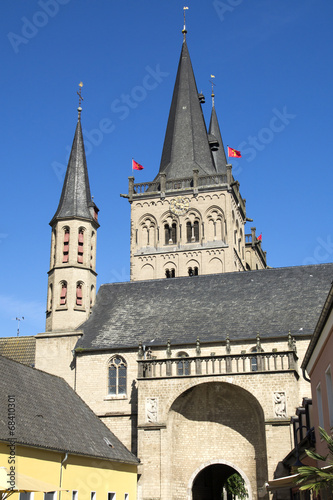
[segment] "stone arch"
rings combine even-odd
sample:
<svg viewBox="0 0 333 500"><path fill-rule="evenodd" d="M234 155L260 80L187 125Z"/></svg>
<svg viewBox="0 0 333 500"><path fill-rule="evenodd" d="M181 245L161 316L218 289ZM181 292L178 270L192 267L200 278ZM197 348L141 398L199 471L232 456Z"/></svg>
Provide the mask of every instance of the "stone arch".
<svg viewBox="0 0 333 500"><path fill-rule="evenodd" d="M240 386L215 379L197 384L193 383L184 384L173 400L168 408L166 403L166 415L167 435L169 440L167 461L171 464L170 477L174 477L174 483L184 488L184 495L189 494L189 489L199 471L209 464L228 464L247 481L248 491L256 491L267 479L267 457L264 412L258 400L247 390Z"/></svg>
<svg viewBox="0 0 333 500"><path fill-rule="evenodd" d="M221 259L217 257L213 257L209 262L208 266L209 266L208 272L213 273L223 273L223 263Z"/></svg>
<svg viewBox="0 0 333 500"><path fill-rule="evenodd" d="M207 208L205 216L208 224L207 233L207 240L210 241L221 241L219 240L225 241L225 235L226 231L225 226L225 222L226 220L224 212L219 206L214 205Z"/></svg>
<svg viewBox="0 0 333 500"><path fill-rule="evenodd" d="M156 240L157 222L156 218L152 215L147 213L141 217L138 222L139 231L138 232L138 248L145 247L152 247L156 245Z"/></svg>
<svg viewBox="0 0 333 500"><path fill-rule="evenodd" d="M169 277L167 278L175 277L177 272L177 267L175 263L176 262L168 261L163 266L164 277Z"/></svg>
<svg viewBox="0 0 333 500"><path fill-rule="evenodd" d="M154 277L154 267L150 264L146 263L148 264L144 264L141 269L140 279L144 280L149 279L153 279Z"/></svg>
<svg viewBox="0 0 333 500"><path fill-rule="evenodd" d="M187 273L189 276L198 275L200 274L200 266L198 261L192 258L186 264L186 269ZM192 274L190 274L190 269L192 270Z"/></svg>
<svg viewBox="0 0 333 500"><path fill-rule="evenodd" d="M227 461L222 459L214 459L200 465L192 474L189 480L187 490L187 500L192 500L192 490L194 482L197 477L201 471L210 466L219 464L227 466L233 469L240 474L244 481L249 495L248 499L251 500L252 498L252 491L251 484L248 478L244 472L236 465L232 462Z"/></svg>

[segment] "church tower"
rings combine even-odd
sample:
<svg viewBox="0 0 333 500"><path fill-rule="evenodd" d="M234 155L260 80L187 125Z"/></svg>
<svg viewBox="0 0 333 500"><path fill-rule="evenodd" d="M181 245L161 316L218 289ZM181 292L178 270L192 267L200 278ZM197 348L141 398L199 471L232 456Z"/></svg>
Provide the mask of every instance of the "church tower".
<svg viewBox="0 0 333 500"><path fill-rule="evenodd" d="M50 223L52 230L51 244L50 267L48 274L48 285L46 323L46 332L74 330L88 318L95 300L96 292L96 240L98 225L98 209L91 197L81 124L81 107L78 107L78 120L59 204L56 212Z"/></svg>
<svg viewBox="0 0 333 500"><path fill-rule="evenodd" d="M129 177L129 192L127 196L131 205L131 280L140 280L189 276L266 268L266 256L255 234L255 228L251 228L251 234L245 235L246 211L245 201L240 194L238 181L233 178L232 167L227 161L216 113L213 93L213 105L208 135L201 105L205 102L203 95L198 92L186 40L186 30L184 25L182 47L168 121L159 172L153 182L134 184L134 177Z"/></svg>

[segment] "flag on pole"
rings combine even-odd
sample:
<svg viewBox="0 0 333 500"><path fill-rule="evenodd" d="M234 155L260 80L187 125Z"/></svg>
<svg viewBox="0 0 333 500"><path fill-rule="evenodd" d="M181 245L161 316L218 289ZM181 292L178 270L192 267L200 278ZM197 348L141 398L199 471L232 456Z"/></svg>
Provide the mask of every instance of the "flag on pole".
<svg viewBox="0 0 333 500"><path fill-rule="evenodd" d="M132 170L141 170L145 168L140 164L137 162L132 158Z"/></svg>
<svg viewBox="0 0 333 500"><path fill-rule="evenodd" d="M232 148L231 148L228 146L227 145L228 151L228 157L232 157L241 158L241 152Z"/></svg>
<svg viewBox="0 0 333 500"><path fill-rule="evenodd" d="M262 241L262 232L257 238L258 241Z"/></svg>

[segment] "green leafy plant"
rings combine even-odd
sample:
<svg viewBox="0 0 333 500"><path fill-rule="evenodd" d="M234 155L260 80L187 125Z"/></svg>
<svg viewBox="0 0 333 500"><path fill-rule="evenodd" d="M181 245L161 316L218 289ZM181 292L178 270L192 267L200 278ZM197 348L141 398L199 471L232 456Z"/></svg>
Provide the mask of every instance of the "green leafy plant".
<svg viewBox="0 0 333 500"><path fill-rule="evenodd" d="M306 449L307 455L311 458L318 461L328 462L328 466L321 468L313 466L302 466L298 468L299 477L297 479L296 484L300 486L299 490L306 490L313 491L316 495L322 490L327 489L331 491L333 490L333 439L323 428L319 427L319 432L321 437L327 444L328 450L328 454L324 456Z"/></svg>
<svg viewBox="0 0 333 500"><path fill-rule="evenodd" d="M238 497L240 500L244 500L249 496L248 493L244 480L238 473L235 473L228 477L225 486L228 494L232 495L232 498Z"/></svg>

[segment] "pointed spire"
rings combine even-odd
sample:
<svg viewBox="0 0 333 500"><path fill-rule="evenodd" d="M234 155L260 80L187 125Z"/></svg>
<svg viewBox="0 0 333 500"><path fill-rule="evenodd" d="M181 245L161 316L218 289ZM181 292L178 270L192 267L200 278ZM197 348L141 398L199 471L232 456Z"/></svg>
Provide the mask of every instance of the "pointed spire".
<svg viewBox="0 0 333 500"><path fill-rule="evenodd" d="M71 151L59 204L55 214L50 223L51 226L56 219L79 217L80 218L97 220L93 217L94 209L98 211L91 197L88 174L84 145L81 123L81 113L82 109L79 105L78 110L78 119ZM82 97L80 95L80 105Z"/></svg>
<svg viewBox="0 0 333 500"><path fill-rule="evenodd" d="M160 167L160 173L165 173L168 179L174 179L192 176L194 169L199 169L199 175L208 175L216 173L215 167L208 142L207 131L198 95L198 91L188 50L185 35L184 37L169 116L163 149Z"/></svg>
<svg viewBox="0 0 333 500"><path fill-rule="evenodd" d="M227 161L219 125L215 108L215 104L214 100L215 96L214 89L214 84L212 81L212 110L209 128L209 141L211 145L212 154L217 172L221 174L226 174L227 171L226 166L228 162Z"/></svg>

